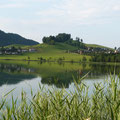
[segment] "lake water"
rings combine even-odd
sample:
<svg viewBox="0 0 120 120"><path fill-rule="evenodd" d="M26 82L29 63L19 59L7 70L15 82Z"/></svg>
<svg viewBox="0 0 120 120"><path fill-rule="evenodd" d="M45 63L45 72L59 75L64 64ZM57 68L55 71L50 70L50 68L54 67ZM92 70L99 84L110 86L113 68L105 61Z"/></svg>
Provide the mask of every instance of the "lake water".
<svg viewBox="0 0 120 120"><path fill-rule="evenodd" d="M75 89L73 78L77 80L79 79L77 78L81 78L89 72L89 73L83 81L84 83L90 87L90 92L92 92L93 86L93 84L99 82L103 82L106 77L108 77L110 73L114 74L114 69L118 75L120 72L120 66L111 65L99 64L90 64L80 63L82 64L76 63L56 63L52 62L50 63L30 62L23 62L17 61L19 62L13 61L1 61L0 64L0 98L10 91L15 88L15 90L7 97L10 98L11 96L11 94L16 98L16 97L20 98L21 92L22 90L26 91L28 97L30 97L31 91L31 87L34 93L36 93L39 89L39 85L45 87L45 89L51 89L55 88L56 89L60 89L64 86L66 89L67 90L74 91L74 87Z"/></svg>

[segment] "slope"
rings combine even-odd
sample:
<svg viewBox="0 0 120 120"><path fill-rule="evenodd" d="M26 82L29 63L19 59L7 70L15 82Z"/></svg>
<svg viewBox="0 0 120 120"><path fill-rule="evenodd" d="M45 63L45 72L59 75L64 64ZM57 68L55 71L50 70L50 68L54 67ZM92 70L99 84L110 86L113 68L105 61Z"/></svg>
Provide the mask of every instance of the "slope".
<svg viewBox="0 0 120 120"><path fill-rule="evenodd" d="M57 61L61 59L63 59L65 61L73 61L77 62L81 61L84 55L82 55L74 53L68 53L68 50L77 50L77 48L73 46L63 43L58 43L55 45L42 44L30 46L23 46L22 49L29 49L33 48L36 49L36 52L30 52L24 53L21 55L0 55L0 59L10 59L25 60L39 60L41 58L51 61ZM90 56L86 56L87 60L91 58Z"/></svg>
<svg viewBox="0 0 120 120"><path fill-rule="evenodd" d="M0 46L6 46L14 44L28 45L35 45L40 44L38 42L28 39L25 38L17 34L10 33L6 33L0 30Z"/></svg>

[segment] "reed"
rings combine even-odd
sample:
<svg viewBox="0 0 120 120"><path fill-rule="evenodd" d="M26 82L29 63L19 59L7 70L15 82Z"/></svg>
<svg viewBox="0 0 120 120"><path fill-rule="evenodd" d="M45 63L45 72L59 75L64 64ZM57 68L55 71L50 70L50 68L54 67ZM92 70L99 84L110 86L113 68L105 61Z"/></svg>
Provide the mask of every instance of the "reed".
<svg viewBox="0 0 120 120"><path fill-rule="evenodd" d="M74 79L74 83L76 87L74 92L69 91L68 93L64 88L60 90L56 90L56 89L52 90L48 90L43 92L44 88L43 87L42 89L40 85L40 89L36 94L33 94L32 88L31 91L31 99L29 99L24 91L21 92L21 100L18 104L16 99L14 100L12 96L12 101L11 106L7 105L7 96L10 92L4 96L1 103L0 104L0 119L5 120L120 120L120 79L115 77L115 74L113 77L111 74L110 80L106 80L104 84L100 83L94 84L94 89L92 94L91 95L87 94L89 93L89 89L80 79L77 83Z"/></svg>

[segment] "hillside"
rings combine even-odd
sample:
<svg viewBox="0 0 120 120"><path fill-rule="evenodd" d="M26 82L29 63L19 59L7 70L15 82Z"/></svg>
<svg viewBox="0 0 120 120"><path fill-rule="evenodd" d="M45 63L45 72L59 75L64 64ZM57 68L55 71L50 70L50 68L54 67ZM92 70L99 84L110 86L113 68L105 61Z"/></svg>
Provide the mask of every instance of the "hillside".
<svg viewBox="0 0 120 120"><path fill-rule="evenodd" d="M38 42L28 39L25 38L17 34L11 33L6 33L0 30L0 46L6 46L14 44L25 45L35 45L40 44Z"/></svg>
<svg viewBox="0 0 120 120"><path fill-rule="evenodd" d="M42 58L47 60L47 61L51 60L49 61L58 61L60 59L64 59L64 61L73 61L77 62L82 60L84 56L86 56L87 60L91 58L91 57L87 55L82 55L74 53L68 53L68 50L72 51L73 50L77 50L77 48L73 46L63 43L57 43L56 45L52 45L44 44L45 43L31 46L21 46L22 49L34 49L37 51L35 52L26 52L20 55L0 55L0 60L6 59L10 59L14 60L12 59L23 60L28 60L28 56L30 60L37 60L42 57ZM16 45L13 47L17 47Z"/></svg>
<svg viewBox="0 0 120 120"><path fill-rule="evenodd" d="M99 45L95 44L84 44L88 47L99 48L104 48L113 49L106 46Z"/></svg>
<svg viewBox="0 0 120 120"><path fill-rule="evenodd" d="M57 51L61 51L62 52L68 50L72 51L73 50L77 50L78 48L74 46L69 45L64 43L56 43L55 45L51 45L43 43L41 44L30 46L23 46L21 47L27 49L34 48L38 50L36 51L45 51L49 53L51 51L56 52ZM17 47L16 44L15 46Z"/></svg>

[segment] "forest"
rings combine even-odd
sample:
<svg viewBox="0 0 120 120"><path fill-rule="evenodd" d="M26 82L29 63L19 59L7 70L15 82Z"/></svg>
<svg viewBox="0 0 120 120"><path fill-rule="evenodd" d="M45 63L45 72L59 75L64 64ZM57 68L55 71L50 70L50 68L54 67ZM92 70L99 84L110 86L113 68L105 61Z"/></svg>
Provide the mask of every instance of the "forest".
<svg viewBox="0 0 120 120"><path fill-rule="evenodd" d="M1 46L6 46L14 44L27 45L35 45L39 44L39 43L33 40L27 39L17 34L11 33L6 33L0 30L0 46L3 47Z"/></svg>

